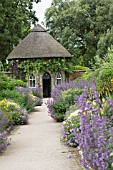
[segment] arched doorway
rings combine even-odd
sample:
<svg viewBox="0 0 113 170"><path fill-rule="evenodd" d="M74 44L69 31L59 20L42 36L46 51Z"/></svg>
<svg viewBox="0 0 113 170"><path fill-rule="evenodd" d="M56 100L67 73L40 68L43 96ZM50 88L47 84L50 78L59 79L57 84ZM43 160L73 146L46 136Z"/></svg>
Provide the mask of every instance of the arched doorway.
<svg viewBox="0 0 113 170"><path fill-rule="evenodd" d="M47 71L45 74L44 72L43 79L43 97L51 97L51 77L49 73Z"/></svg>

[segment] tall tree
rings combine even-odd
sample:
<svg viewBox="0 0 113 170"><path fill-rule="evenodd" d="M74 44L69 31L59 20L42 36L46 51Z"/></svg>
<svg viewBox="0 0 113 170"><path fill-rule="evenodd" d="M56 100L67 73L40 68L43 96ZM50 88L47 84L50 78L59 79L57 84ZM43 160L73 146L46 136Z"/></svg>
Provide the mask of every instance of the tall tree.
<svg viewBox="0 0 113 170"><path fill-rule="evenodd" d="M113 24L113 1L111 0L58 0L53 0L50 8L48 8L45 14L45 24L50 31L50 35L51 34L61 43L68 49L73 56L73 61L78 64L83 64L86 66L90 66L90 62L93 61L94 63L94 56L96 55L99 45L100 38L106 34L109 29L110 31Z"/></svg>
<svg viewBox="0 0 113 170"><path fill-rule="evenodd" d="M5 62L6 58L9 53L13 48L13 47L17 45L22 38L26 36L28 33L30 29L31 24L35 24L38 20L38 19L35 14L35 11L33 11L33 2L39 2L39 0L0 0L0 60L3 62Z"/></svg>

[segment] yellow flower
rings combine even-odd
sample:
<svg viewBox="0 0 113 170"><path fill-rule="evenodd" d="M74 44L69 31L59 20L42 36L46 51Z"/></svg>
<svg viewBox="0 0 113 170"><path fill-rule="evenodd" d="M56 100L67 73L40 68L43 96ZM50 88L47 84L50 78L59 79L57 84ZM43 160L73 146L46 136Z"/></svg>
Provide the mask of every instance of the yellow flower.
<svg viewBox="0 0 113 170"><path fill-rule="evenodd" d="M88 100L87 99L87 103L90 103L92 101Z"/></svg>
<svg viewBox="0 0 113 170"><path fill-rule="evenodd" d="M110 156L113 156L113 152L112 153L111 151Z"/></svg>
<svg viewBox="0 0 113 170"><path fill-rule="evenodd" d="M111 81L111 84L113 84L113 78L109 81Z"/></svg>
<svg viewBox="0 0 113 170"><path fill-rule="evenodd" d="M72 112L69 117L70 118L74 116L78 116L78 112L81 112L81 110L77 110L73 112Z"/></svg>
<svg viewBox="0 0 113 170"><path fill-rule="evenodd" d="M105 98L102 98L102 102L105 102Z"/></svg>
<svg viewBox="0 0 113 170"><path fill-rule="evenodd" d="M97 104L94 100L93 103L94 106Z"/></svg>
<svg viewBox="0 0 113 170"><path fill-rule="evenodd" d="M101 107L100 110L101 114L104 114L104 111Z"/></svg>

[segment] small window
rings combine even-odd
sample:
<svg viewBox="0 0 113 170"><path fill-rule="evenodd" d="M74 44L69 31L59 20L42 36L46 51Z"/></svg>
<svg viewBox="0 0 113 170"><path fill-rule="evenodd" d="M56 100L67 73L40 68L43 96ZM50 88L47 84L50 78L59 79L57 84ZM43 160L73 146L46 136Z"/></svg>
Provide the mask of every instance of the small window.
<svg viewBox="0 0 113 170"><path fill-rule="evenodd" d="M35 88L36 86L36 77L32 74L33 75L29 76L29 87L31 88Z"/></svg>
<svg viewBox="0 0 113 170"><path fill-rule="evenodd" d="M60 85L62 81L61 74L59 72L57 75L57 85Z"/></svg>

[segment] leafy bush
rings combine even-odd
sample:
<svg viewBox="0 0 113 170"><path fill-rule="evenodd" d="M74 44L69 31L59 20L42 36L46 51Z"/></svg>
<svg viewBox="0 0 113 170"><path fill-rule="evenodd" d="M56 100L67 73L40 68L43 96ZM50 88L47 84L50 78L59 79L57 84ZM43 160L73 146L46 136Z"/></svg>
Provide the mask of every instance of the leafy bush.
<svg viewBox="0 0 113 170"><path fill-rule="evenodd" d="M76 95L80 95L83 91L84 86L88 86L88 87L92 85L93 83L94 85L94 83L86 81L87 80L79 80L78 82L72 81L73 82L64 83L61 85L56 87L52 92L52 96L53 100L52 101L50 100L47 101L48 112L50 113L51 117L58 121L60 121L60 122L64 120L66 111L68 110L70 106L74 104L74 98Z"/></svg>
<svg viewBox="0 0 113 170"><path fill-rule="evenodd" d="M78 114L79 110L75 110L77 111L72 112L68 118L63 122L62 131L62 141L69 146L72 146L75 147L79 145L75 142L76 139L74 133L74 128L77 127L75 128L80 129L80 118Z"/></svg>
<svg viewBox="0 0 113 170"><path fill-rule="evenodd" d="M30 94L25 94L24 106L28 112L34 111L33 110L35 106L35 98L32 93L28 93Z"/></svg>
<svg viewBox="0 0 113 170"><path fill-rule="evenodd" d="M74 70L84 70L86 71L91 70L89 68L84 66L76 65L74 68Z"/></svg>
<svg viewBox="0 0 113 170"><path fill-rule="evenodd" d="M26 87L26 83L21 80L13 79L9 78L5 75L1 75L3 76L0 76L0 88L1 90L6 89L14 90L16 86L22 85L20 86Z"/></svg>
<svg viewBox="0 0 113 170"><path fill-rule="evenodd" d="M8 82L4 81L0 81L0 88L1 90L9 88L8 87Z"/></svg>
<svg viewBox="0 0 113 170"><path fill-rule="evenodd" d="M22 96L23 97L16 89L14 90L7 89L5 90L1 90L0 93L0 100L4 99L4 98L12 100L19 104L23 102Z"/></svg>
<svg viewBox="0 0 113 170"><path fill-rule="evenodd" d="M32 88L34 89L30 89L32 90L32 94L35 96L40 97L38 98L42 98L41 92L41 88Z"/></svg>
<svg viewBox="0 0 113 170"><path fill-rule="evenodd" d="M26 110L20 108L16 103L8 101L9 100L3 99L5 100L1 100L0 103L0 108L2 112L6 117L7 121L7 127L12 126L10 125L15 125L26 124L28 120L28 115L26 111Z"/></svg>
<svg viewBox="0 0 113 170"><path fill-rule="evenodd" d="M67 91L63 91L61 94L59 101L54 103L52 107L54 111L55 117L54 117L58 122L62 122L64 120L66 112L69 108L70 106L74 104L74 97L75 95L79 95L84 91L81 89L68 89Z"/></svg>
<svg viewBox="0 0 113 170"><path fill-rule="evenodd" d="M20 87L16 87L16 89L24 98L24 100L22 106L29 112L30 112L34 109L35 103L35 98L32 93L32 91L28 88Z"/></svg>
<svg viewBox="0 0 113 170"><path fill-rule="evenodd" d="M111 92L112 94L113 88L113 80L112 82L113 78L113 65L111 63L107 63L102 67L101 68L99 74L97 78L97 83L96 81L97 87L97 88L101 94L101 95L105 95L109 96L110 94Z"/></svg>
<svg viewBox="0 0 113 170"><path fill-rule="evenodd" d="M8 88L8 89L12 90L16 88L18 86L26 87L26 83L21 80L14 79L10 79L10 81L9 81L7 86Z"/></svg>
<svg viewBox="0 0 113 170"><path fill-rule="evenodd" d="M65 100L61 100L58 102L53 104L52 109L53 107L54 113L54 120L55 118L58 122L62 122L64 119L66 111L68 107L67 102L63 101Z"/></svg>

